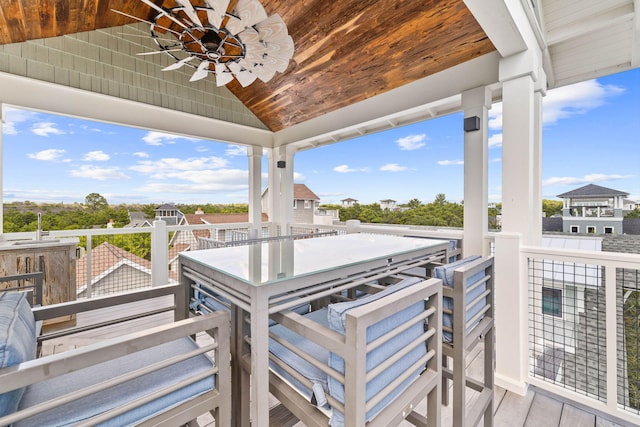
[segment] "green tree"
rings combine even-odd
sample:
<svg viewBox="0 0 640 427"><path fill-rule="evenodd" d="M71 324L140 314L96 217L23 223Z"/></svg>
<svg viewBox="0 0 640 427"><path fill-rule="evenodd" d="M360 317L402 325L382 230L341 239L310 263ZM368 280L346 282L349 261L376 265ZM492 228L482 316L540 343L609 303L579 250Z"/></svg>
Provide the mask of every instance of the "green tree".
<svg viewBox="0 0 640 427"><path fill-rule="evenodd" d="M630 218L640 218L640 208L638 207L635 208L635 209L625 215L625 217Z"/></svg>
<svg viewBox="0 0 640 427"><path fill-rule="evenodd" d="M445 194L441 193L438 193L435 198L434 203L440 205L444 205L446 202L446 198Z"/></svg>
<svg viewBox="0 0 640 427"><path fill-rule="evenodd" d="M543 199L542 202L542 209L546 216L547 217L551 217L557 214L562 214L563 203L562 201L558 201Z"/></svg>
<svg viewBox="0 0 640 427"><path fill-rule="evenodd" d="M410 209L414 209L420 207L422 204L420 200L416 198L413 198L407 203L407 207Z"/></svg>
<svg viewBox="0 0 640 427"><path fill-rule="evenodd" d="M89 207L90 209L95 210L99 210L107 208L109 206L105 197L97 193L91 193L85 197L85 205Z"/></svg>

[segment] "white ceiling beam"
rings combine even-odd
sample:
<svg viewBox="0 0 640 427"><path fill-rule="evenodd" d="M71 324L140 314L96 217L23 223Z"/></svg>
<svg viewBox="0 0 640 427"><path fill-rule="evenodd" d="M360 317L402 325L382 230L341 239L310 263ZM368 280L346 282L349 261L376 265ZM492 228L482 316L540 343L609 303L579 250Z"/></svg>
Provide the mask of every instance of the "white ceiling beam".
<svg viewBox="0 0 640 427"><path fill-rule="evenodd" d="M249 146L253 145L268 148L272 147L273 132L241 125L128 100L11 74L0 72L0 103L22 108L85 119L196 138Z"/></svg>
<svg viewBox="0 0 640 427"><path fill-rule="evenodd" d="M521 25L525 24L517 21L507 4L510 0L464 0L464 2L498 51L503 57L507 57L527 49L527 44L521 30Z"/></svg>
<svg viewBox="0 0 640 427"><path fill-rule="evenodd" d="M326 135L347 134L352 135L355 128L375 129L366 133L388 129L394 124L407 124L432 118L437 110L439 115L448 114L459 108L459 97L463 91L478 87L491 85L498 82L498 64L500 56L496 51L483 56L376 96L279 131L274 134L274 147L291 144L307 146L313 141L326 140ZM457 103L452 101L452 97L458 97ZM442 104L447 107L443 109L437 107Z"/></svg>

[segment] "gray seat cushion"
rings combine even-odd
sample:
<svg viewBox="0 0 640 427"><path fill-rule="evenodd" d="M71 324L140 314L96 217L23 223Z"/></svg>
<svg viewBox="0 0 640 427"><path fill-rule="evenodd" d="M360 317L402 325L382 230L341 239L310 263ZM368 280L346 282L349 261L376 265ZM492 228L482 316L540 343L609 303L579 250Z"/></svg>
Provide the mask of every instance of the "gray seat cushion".
<svg viewBox="0 0 640 427"><path fill-rule="evenodd" d="M14 427L27 426L64 426L71 425L124 404L211 368L214 363L205 355L200 355L133 380L99 392L13 424ZM21 400L19 409L24 409L51 399L138 369L179 354L185 354L198 346L187 337L132 354L29 386ZM214 388L214 378L211 376L114 418L100 425L109 426L123 426L137 423Z"/></svg>
<svg viewBox="0 0 640 427"><path fill-rule="evenodd" d="M36 325L32 311L25 292L1 292L0 297L0 368L5 368L31 360L36 357ZM15 412L26 388L21 388L0 395L0 417Z"/></svg>

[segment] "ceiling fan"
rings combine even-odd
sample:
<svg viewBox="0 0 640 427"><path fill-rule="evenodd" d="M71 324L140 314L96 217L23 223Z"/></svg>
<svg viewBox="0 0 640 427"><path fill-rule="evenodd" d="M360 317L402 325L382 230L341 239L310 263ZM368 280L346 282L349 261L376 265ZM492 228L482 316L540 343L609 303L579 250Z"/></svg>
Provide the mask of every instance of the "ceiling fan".
<svg viewBox="0 0 640 427"><path fill-rule="evenodd" d="M294 52L294 43L282 18L277 13L268 17L264 8L258 0L238 0L232 11L227 11L232 0L205 0L196 5L194 0L174 0L175 6L166 8L159 6L151 0L140 0L158 12L152 19L146 20L112 9L116 13L150 24L151 37L158 46L159 51L143 52L137 55L148 55L165 53L174 59L175 63L163 68L163 71L175 70L185 66L195 69L190 81L202 80L211 74L215 75L217 86L223 86L235 79L245 88L257 79L266 82L272 79L276 72L284 73Z"/></svg>

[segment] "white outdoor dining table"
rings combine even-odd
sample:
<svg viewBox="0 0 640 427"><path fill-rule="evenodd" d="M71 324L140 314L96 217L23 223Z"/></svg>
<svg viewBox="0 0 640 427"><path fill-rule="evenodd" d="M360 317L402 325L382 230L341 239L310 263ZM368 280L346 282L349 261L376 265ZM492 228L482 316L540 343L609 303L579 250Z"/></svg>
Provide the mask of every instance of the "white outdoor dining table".
<svg viewBox="0 0 640 427"><path fill-rule="evenodd" d="M269 373L268 340L269 315L364 283L434 261L444 261L449 242L442 240L367 234L347 234L334 236L299 240L288 238L245 245L180 253L180 279L192 297L194 281L206 289L231 301L232 321L231 333L232 379L232 422L238 426L269 426ZM250 323L244 322L248 312Z"/></svg>

